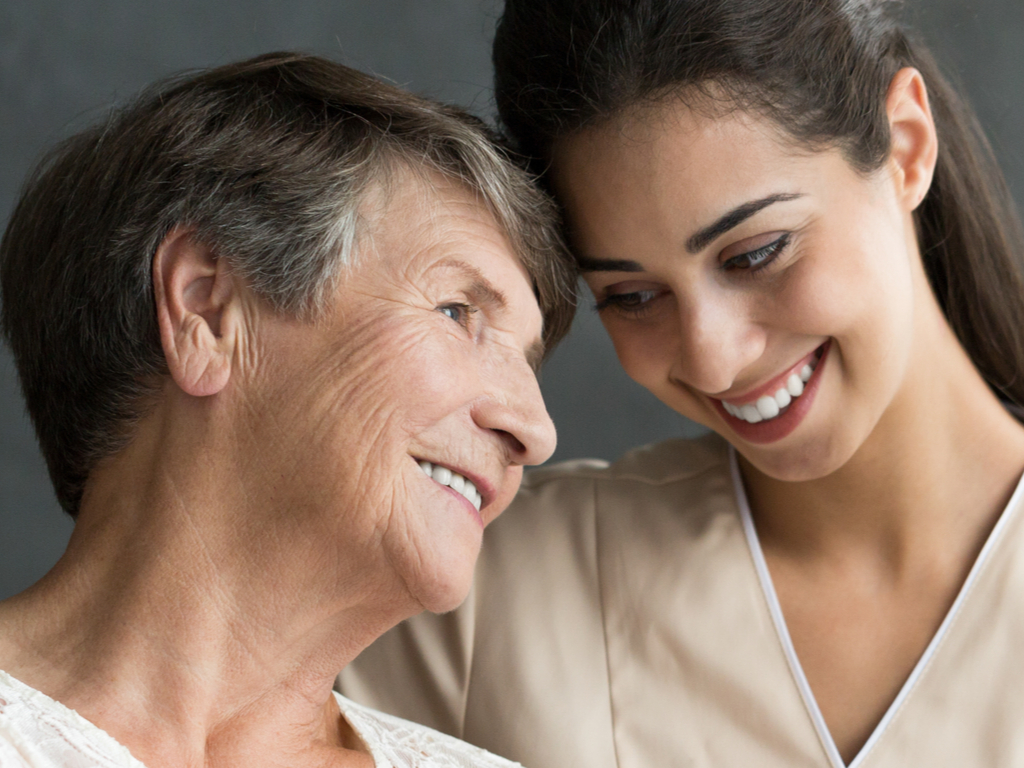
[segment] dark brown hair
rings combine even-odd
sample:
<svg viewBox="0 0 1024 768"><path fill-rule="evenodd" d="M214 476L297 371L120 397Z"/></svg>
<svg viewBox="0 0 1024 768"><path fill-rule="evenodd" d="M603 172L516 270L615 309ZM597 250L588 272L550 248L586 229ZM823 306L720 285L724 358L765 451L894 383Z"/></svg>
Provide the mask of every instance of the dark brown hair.
<svg viewBox="0 0 1024 768"><path fill-rule="evenodd" d="M88 476L96 463L121 449L167 375L153 303L151 265L157 247L171 229L183 225L245 278L270 309L313 321L320 314L359 237L361 204L369 187L387 183L399 166L441 175L465 185L492 211L532 279L545 321L544 338L548 350L567 332L574 308L572 270L559 237L555 208L491 138L480 121L456 109L423 99L324 58L280 53L158 83L103 124L75 136L57 147L30 178L0 244L1 327L13 351L25 399L61 506L75 516Z"/></svg>
<svg viewBox="0 0 1024 768"><path fill-rule="evenodd" d="M1021 265L1024 237L1013 200L975 117L945 79L928 51L897 19L897 4L886 0L508 0L495 38L496 99L503 125L540 171L546 168L554 141L631 107L668 98L724 100L729 107L756 111L777 122L794 140L812 149L839 147L853 166L865 174L882 166L891 146L884 101L893 77L903 66L919 69L927 85L940 143L936 172L929 194L915 213L922 256L931 285L954 332L991 388L1002 398L1024 406L1024 283Z"/></svg>

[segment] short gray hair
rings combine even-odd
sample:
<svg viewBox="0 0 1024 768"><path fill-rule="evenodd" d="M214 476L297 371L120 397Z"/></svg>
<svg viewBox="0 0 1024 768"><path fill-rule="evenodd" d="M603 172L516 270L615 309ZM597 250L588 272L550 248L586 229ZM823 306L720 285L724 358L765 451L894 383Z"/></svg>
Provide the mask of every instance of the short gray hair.
<svg viewBox="0 0 1024 768"><path fill-rule="evenodd" d="M559 234L555 209L480 121L457 109L424 99L329 60L301 54L278 53L158 83L102 124L68 139L53 151L30 178L0 244L1 328L13 351L26 401L61 506L74 517L89 475L96 463L123 448L167 374L153 302L151 267L156 248L173 228L182 226L226 260L275 311L314 320L323 310L341 269L350 259L359 234L359 211L368 190L400 166L439 174L467 186L490 209L531 277L545 321L544 340L548 350L568 331L575 305L574 277Z"/></svg>

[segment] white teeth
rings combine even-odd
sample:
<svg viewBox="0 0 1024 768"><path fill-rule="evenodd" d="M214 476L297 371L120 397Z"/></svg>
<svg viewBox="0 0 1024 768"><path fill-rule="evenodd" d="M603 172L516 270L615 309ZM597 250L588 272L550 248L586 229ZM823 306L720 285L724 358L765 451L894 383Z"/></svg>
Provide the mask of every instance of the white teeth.
<svg viewBox="0 0 1024 768"><path fill-rule="evenodd" d="M791 403L792 397L786 388L781 388L773 395L780 409L788 406Z"/></svg>
<svg viewBox="0 0 1024 768"><path fill-rule="evenodd" d="M773 396L763 396L756 401L756 408L763 419L767 420L778 416L780 409Z"/></svg>
<svg viewBox="0 0 1024 768"><path fill-rule="evenodd" d="M460 474L445 467L435 465L426 461L420 460L416 463L426 475L442 485L450 487L471 502L477 511L481 510L482 498L474 483Z"/></svg>
<svg viewBox="0 0 1024 768"><path fill-rule="evenodd" d="M724 401L720 401L723 407L731 416L754 424L776 418L795 399L801 396L805 388L805 383L811 378L818 361L814 361L802 367L800 371L792 373L785 382L785 386L780 388L772 395L761 396L755 403L750 403L740 406Z"/></svg>
<svg viewBox="0 0 1024 768"><path fill-rule="evenodd" d="M740 412L740 417L746 421L753 424L759 423L763 418L755 405L748 404L741 407Z"/></svg>

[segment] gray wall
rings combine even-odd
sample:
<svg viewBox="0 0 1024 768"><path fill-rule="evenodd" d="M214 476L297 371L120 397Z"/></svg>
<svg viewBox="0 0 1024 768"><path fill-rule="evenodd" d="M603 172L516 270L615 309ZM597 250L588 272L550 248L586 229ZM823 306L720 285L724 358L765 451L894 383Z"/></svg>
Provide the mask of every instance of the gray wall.
<svg viewBox="0 0 1024 768"><path fill-rule="evenodd" d="M491 115L489 44L501 0L314 0L302 3L273 0L184 0L175 3L132 0L3 0L0 4L0 221L7 221L22 179L44 148L102 115L105 105L127 97L153 79L183 68L217 65L270 50L297 49L329 55L429 95L466 104L483 116ZM1024 6L1021 0L920 0L912 14L946 68L960 80L988 130L1018 201L1024 201ZM556 459L585 455L612 458L631 446L694 429L629 381L616 364L612 350L585 301L574 331L544 372L543 388L561 437ZM0 349L0 599L27 587L49 568L64 548L71 526L57 508L23 408L9 354Z"/></svg>

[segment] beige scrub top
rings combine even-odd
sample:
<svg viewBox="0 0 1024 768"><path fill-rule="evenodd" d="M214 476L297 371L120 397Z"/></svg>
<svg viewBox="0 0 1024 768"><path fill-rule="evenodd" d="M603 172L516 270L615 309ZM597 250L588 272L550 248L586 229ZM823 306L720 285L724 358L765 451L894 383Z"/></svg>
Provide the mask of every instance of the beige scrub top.
<svg viewBox="0 0 1024 768"><path fill-rule="evenodd" d="M534 768L649 768L660 766L791 768L839 768L843 765L795 655L750 516L734 455L722 439L714 435L695 441L671 441L633 451L611 466L587 460L532 471L512 508L488 529L472 595L460 609L444 616L421 615L387 633L342 673L338 681L345 696L442 730ZM1024 532L1022 486L1018 486L939 630L881 722L851 766L866 768L1024 766Z"/></svg>

